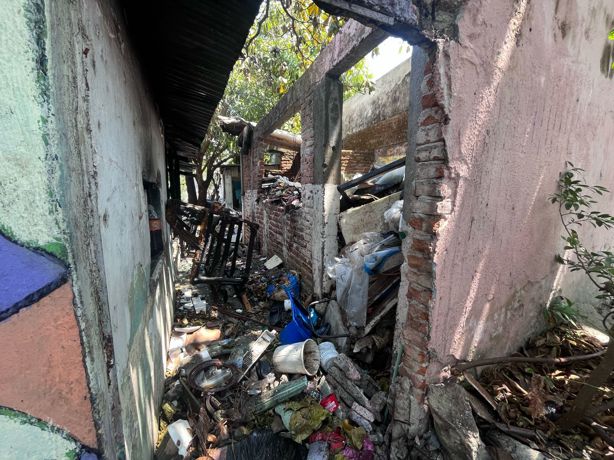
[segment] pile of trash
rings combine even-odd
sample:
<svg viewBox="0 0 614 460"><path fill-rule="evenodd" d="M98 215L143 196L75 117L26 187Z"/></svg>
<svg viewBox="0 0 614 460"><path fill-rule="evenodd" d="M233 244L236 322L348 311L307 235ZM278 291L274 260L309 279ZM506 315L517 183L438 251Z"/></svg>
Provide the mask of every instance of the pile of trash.
<svg viewBox="0 0 614 460"><path fill-rule="evenodd" d="M300 304L298 277L291 271L267 281L262 302L252 297L254 305L280 303L286 314L278 323L285 327L265 327L272 319L252 314L245 315L239 299L232 299L223 307L211 305L196 292L185 290L178 298L175 323L167 358L167 377L160 418L160 434L156 455L157 459L210 457L215 458L251 458L370 459L385 458L384 435L387 424L387 380L374 377L322 335L326 330L323 314L327 303L322 302L304 307Z"/></svg>
<svg viewBox="0 0 614 460"><path fill-rule="evenodd" d="M298 182L292 182L287 177L278 175L268 176L263 178L261 187L265 196L263 203L271 203L284 206L285 212L288 212L302 207L301 194L302 185Z"/></svg>

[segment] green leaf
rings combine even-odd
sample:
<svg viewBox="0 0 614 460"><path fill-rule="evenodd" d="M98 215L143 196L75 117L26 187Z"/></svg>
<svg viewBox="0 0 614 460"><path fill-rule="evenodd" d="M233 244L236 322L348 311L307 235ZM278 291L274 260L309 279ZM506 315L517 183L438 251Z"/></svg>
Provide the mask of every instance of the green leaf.
<svg viewBox="0 0 614 460"><path fill-rule="evenodd" d="M614 29L610 30L609 35L608 33L608 38L610 41L614 41Z"/></svg>

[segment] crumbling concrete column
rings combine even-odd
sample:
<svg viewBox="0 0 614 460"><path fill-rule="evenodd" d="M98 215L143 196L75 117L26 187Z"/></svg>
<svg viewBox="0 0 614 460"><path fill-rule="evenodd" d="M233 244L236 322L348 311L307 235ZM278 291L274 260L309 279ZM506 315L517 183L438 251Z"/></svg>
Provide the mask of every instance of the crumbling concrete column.
<svg viewBox="0 0 614 460"><path fill-rule="evenodd" d="M305 197L305 206L313 207L312 240L313 293L319 297L329 290L330 282L325 275L325 261L337 254L337 219L339 212L339 194L336 188L340 181L341 171L342 123L343 86L338 79L327 76L315 86L309 99L304 103L301 111L303 131L303 149L301 153L301 173Z"/></svg>

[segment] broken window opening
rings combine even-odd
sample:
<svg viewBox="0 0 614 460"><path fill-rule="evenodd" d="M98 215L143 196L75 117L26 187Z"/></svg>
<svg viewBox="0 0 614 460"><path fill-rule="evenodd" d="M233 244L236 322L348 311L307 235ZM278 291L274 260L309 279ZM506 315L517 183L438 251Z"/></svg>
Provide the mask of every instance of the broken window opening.
<svg viewBox="0 0 614 460"><path fill-rule="evenodd" d="M262 156L262 169L261 184L259 190L259 199L264 203L283 207L285 213L302 207L301 196L302 185L300 181L300 172L302 139L300 135L279 128L264 138L269 143L263 151ZM283 123L282 127L287 127L293 130L300 130L302 122L300 113L296 113Z"/></svg>
<svg viewBox="0 0 614 460"><path fill-rule="evenodd" d="M146 195L149 227L149 231L151 266L152 273L157 263L164 251L164 246L162 228L162 212L160 190L158 184L144 180L143 184Z"/></svg>

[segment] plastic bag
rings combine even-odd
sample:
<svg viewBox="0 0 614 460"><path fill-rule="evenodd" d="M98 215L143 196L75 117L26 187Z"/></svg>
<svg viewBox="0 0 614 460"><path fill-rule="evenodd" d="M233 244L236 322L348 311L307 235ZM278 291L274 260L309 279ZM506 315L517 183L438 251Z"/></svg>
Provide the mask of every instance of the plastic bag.
<svg viewBox="0 0 614 460"><path fill-rule="evenodd" d="M403 200L399 200L394 202L390 208L384 212L384 219L386 226L388 230L397 232L400 231L401 215L402 217Z"/></svg>
<svg viewBox="0 0 614 460"><path fill-rule="evenodd" d="M374 232L363 234L361 239L349 247L346 252L346 257L339 260L334 269L334 273L336 281L337 303L345 310L349 326L364 327L366 323L369 280L369 276L364 267L364 261L365 257L376 249L385 240L384 235Z"/></svg>

